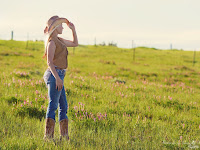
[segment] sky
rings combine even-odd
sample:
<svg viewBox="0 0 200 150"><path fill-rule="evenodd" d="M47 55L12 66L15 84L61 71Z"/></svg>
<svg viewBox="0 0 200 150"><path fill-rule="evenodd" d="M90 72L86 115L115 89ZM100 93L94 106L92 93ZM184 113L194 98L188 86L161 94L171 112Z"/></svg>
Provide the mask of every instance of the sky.
<svg viewBox="0 0 200 150"><path fill-rule="evenodd" d="M93 45L96 37L96 44L100 44L104 42L107 44L111 42L116 43L118 47L129 48L141 46L152 47L160 49L170 49L171 47L175 49L192 50L200 51L200 0L56 0L45 0L41 1L37 0L5 0L7 1L0 0L1 4L0 15L0 39L11 40L11 31L14 31L14 40L44 40L45 36L43 33L47 20L52 16L57 15L66 18L75 25L76 32L78 37L79 44L89 45ZM72 32L65 23L63 25L64 29L63 34L59 36L69 40L73 40Z"/></svg>

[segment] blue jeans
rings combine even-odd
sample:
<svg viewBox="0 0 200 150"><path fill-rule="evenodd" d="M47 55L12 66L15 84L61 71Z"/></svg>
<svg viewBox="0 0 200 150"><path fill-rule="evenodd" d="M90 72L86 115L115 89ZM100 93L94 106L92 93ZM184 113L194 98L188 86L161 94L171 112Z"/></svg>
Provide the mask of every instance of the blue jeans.
<svg viewBox="0 0 200 150"><path fill-rule="evenodd" d="M59 103L59 109L58 113L59 121L63 120L64 119L68 119L67 114L68 105L66 96L65 91L64 85L61 91L58 91L58 89L56 89L56 80L49 68L44 72L43 78L45 82L46 86L48 89L48 94L49 102L46 115L46 118L50 118L55 120L53 121L57 121L55 119L55 112L57 109ZM63 82L64 83L64 79L66 72L66 70L62 70L56 69L56 71Z"/></svg>

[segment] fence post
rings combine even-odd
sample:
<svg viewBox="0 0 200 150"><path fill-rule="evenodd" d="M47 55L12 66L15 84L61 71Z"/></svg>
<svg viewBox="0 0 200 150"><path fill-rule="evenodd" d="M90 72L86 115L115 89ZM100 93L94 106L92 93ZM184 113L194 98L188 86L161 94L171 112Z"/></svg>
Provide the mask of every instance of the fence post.
<svg viewBox="0 0 200 150"><path fill-rule="evenodd" d="M195 64L195 59L196 51L194 49L193 61L193 67Z"/></svg>
<svg viewBox="0 0 200 150"><path fill-rule="evenodd" d="M28 49L29 36L28 32L27 35L27 40L26 45L26 49Z"/></svg>
<svg viewBox="0 0 200 150"><path fill-rule="evenodd" d="M133 45L134 45L134 41L132 39L132 44L133 54L133 60L135 63L135 47Z"/></svg>
<svg viewBox="0 0 200 150"><path fill-rule="evenodd" d="M11 32L11 40L13 40L13 34L14 34L12 30Z"/></svg>

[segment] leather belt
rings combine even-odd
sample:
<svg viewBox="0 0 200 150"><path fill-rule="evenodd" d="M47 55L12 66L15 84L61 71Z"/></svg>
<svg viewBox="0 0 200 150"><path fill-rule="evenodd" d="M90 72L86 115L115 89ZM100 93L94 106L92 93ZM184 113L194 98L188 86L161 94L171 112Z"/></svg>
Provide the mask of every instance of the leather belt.
<svg viewBox="0 0 200 150"><path fill-rule="evenodd" d="M56 69L63 70L62 68L56 67L55 66Z"/></svg>
<svg viewBox="0 0 200 150"><path fill-rule="evenodd" d="M64 70L64 69L57 67L55 67L55 69ZM50 69L49 66L48 69Z"/></svg>

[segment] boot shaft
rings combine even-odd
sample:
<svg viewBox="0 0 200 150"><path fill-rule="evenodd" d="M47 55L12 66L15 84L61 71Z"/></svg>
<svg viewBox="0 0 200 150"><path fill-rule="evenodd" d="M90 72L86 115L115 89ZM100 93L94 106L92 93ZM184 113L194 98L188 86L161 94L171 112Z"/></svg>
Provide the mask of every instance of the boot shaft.
<svg viewBox="0 0 200 150"><path fill-rule="evenodd" d="M45 138L53 138L54 137L54 133L55 121L53 119L49 118L47 118L46 121L45 134Z"/></svg>
<svg viewBox="0 0 200 150"><path fill-rule="evenodd" d="M68 134L68 119L64 119L60 121L60 132L61 138L63 137L67 137L65 138L69 139Z"/></svg>

